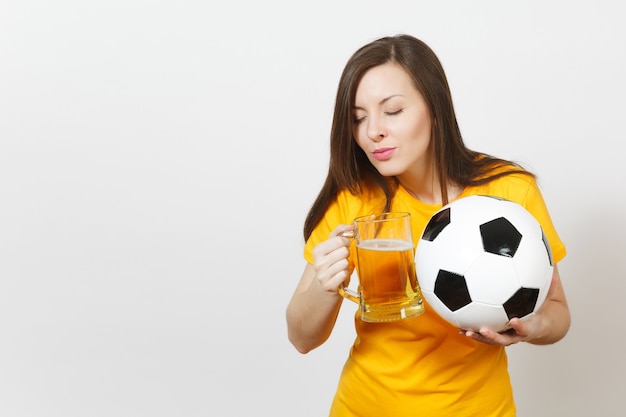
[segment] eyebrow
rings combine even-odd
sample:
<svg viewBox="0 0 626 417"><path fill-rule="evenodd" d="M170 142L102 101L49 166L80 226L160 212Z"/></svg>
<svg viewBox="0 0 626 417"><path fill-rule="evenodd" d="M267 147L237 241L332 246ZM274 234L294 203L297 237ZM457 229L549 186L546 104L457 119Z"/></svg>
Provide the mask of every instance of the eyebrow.
<svg viewBox="0 0 626 417"><path fill-rule="evenodd" d="M384 98L381 100L380 100L378 104L381 105L385 103L391 99L395 97L405 97L401 94L395 94ZM365 109L359 106L353 106L353 110L365 110Z"/></svg>

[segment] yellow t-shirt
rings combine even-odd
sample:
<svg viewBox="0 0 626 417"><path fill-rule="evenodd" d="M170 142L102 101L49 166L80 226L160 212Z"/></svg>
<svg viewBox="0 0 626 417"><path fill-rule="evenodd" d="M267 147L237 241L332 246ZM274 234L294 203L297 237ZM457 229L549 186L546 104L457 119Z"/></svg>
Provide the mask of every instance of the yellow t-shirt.
<svg viewBox="0 0 626 417"><path fill-rule="evenodd" d="M459 334L459 330L442 319L426 304L424 314L418 317L385 323L366 323L359 318L357 304L352 304L357 310L355 316L356 338L344 367L329 416L388 417L420 416L427 417L466 417L473 416L488 417L515 416L516 411L507 366L507 359L504 347L486 345ZM550 244L555 263L565 256L566 250L554 227L539 188L532 177L519 174L512 174L480 186L466 188L458 198L478 194L502 197L519 203L532 213L542 226ZM315 245L327 239L331 231L339 224L351 224L356 217L382 211L384 207L384 197L380 192L370 191L358 197L344 190L329 209L305 245L305 260L313 262L312 251ZM400 186L392 204L391 211L411 212L412 233L415 246L429 219L442 205L426 205L411 196ZM352 245L350 259L354 264L356 253Z"/></svg>

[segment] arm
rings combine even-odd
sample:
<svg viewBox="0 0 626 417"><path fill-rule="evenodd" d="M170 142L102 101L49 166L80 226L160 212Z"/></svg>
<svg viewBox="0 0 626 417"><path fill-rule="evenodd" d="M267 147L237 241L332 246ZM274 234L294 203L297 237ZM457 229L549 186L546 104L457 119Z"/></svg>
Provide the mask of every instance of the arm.
<svg viewBox="0 0 626 417"><path fill-rule="evenodd" d="M337 236L341 232L351 229L351 226L341 225L332 232L330 238L316 246L313 251L314 263L306 265L304 272L288 305L286 313L289 340L300 353L306 353L319 346L327 340L331 333L340 309L343 298L337 291L341 284L348 281L352 271L348 260L350 240L349 238Z"/></svg>
<svg viewBox="0 0 626 417"><path fill-rule="evenodd" d="M499 334L489 329L481 329L479 333L467 331L465 335L481 342L507 346L522 341L538 345L552 344L562 339L568 332L571 320L569 309L558 271L557 266L555 265L550 288L545 301L539 310L527 320L523 320L516 318L510 320L511 330Z"/></svg>

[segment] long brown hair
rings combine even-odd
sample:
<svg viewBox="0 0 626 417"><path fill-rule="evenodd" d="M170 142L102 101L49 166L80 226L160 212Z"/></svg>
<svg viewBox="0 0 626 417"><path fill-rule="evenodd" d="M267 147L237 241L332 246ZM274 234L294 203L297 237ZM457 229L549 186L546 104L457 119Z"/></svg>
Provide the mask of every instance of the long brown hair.
<svg viewBox="0 0 626 417"><path fill-rule="evenodd" d="M436 172L440 178L441 190L444 205L448 203L447 184L453 183L463 186L484 184L496 178L513 173L531 174L515 163L471 150L465 146L460 132L446 75L439 60L431 48L422 41L409 35L399 35L378 39L358 49L349 59L340 78L336 98L330 138L330 159L327 177L305 220L303 233L306 241L340 191L346 189L357 195L364 186L380 187L386 197L386 210L388 210L398 185L397 179L382 176L370 162L353 137L353 116L352 111L357 87L362 77L369 69L390 62L396 63L403 67L414 81L415 86L427 103L432 118L431 139ZM491 173L494 169L503 166L511 166L508 170Z"/></svg>

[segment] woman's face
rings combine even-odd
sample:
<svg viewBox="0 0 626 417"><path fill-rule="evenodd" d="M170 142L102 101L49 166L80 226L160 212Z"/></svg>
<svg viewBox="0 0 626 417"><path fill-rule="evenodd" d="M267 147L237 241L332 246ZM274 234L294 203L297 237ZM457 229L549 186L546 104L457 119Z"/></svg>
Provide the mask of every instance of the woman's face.
<svg viewBox="0 0 626 417"><path fill-rule="evenodd" d="M408 73L396 63L387 63L368 70L362 78L357 87L353 112L354 119L353 134L358 145L365 153L376 169L384 176L394 176L419 175L430 165L431 122L430 113L422 96L415 87Z"/></svg>

